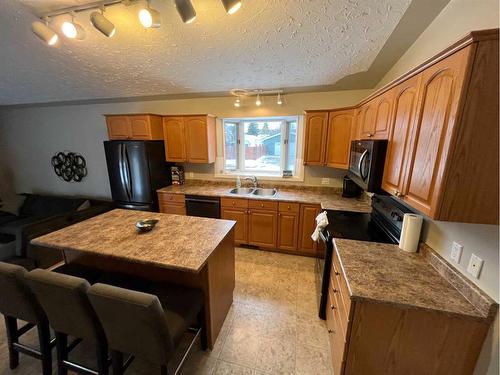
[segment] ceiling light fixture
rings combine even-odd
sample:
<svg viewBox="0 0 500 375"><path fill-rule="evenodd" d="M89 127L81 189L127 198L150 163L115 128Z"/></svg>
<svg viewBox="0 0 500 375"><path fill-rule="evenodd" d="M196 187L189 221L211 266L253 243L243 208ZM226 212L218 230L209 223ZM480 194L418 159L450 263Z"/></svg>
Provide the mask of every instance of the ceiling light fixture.
<svg viewBox="0 0 500 375"><path fill-rule="evenodd" d="M241 7L241 0L221 0L224 7L227 13L231 15L232 14L236 13Z"/></svg>
<svg viewBox="0 0 500 375"><path fill-rule="evenodd" d="M159 28L161 25L161 20L160 13L154 9L150 8L150 5L149 0L145 3L147 3L146 8L141 9L139 12L138 16L141 24L146 28Z"/></svg>
<svg viewBox="0 0 500 375"><path fill-rule="evenodd" d="M62 33L68 38L81 40L85 38L85 31L83 27L79 24L74 21L74 15L72 15L72 20L63 22L61 29Z"/></svg>
<svg viewBox="0 0 500 375"><path fill-rule="evenodd" d="M260 93L258 93L257 96L256 103L255 101L256 106L261 106L262 104L261 98L260 97Z"/></svg>
<svg viewBox="0 0 500 375"><path fill-rule="evenodd" d="M115 27L112 22L111 22L103 15L104 11L104 8L102 8L101 13L97 11L92 12L90 16L90 20L93 26L98 30L104 35L108 37L112 37L115 33L116 31Z"/></svg>
<svg viewBox="0 0 500 375"><path fill-rule="evenodd" d="M31 26L32 32L36 35L43 41L50 46L54 46L57 42L59 38L57 33L52 30L48 25L48 19L45 19L44 22L38 21L34 21Z"/></svg>
<svg viewBox="0 0 500 375"><path fill-rule="evenodd" d="M175 5L180 16L183 22L187 24L191 23L195 20L196 16L196 12L190 0L175 0Z"/></svg>
<svg viewBox="0 0 500 375"><path fill-rule="evenodd" d="M241 105L240 97L238 96L235 101L234 103L234 107L239 108Z"/></svg>
<svg viewBox="0 0 500 375"><path fill-rule="evenodd" d="M283 103L282 99L281 94L282 93L278 92L277 99L277 103L278 105L282 105Z"/></svg>

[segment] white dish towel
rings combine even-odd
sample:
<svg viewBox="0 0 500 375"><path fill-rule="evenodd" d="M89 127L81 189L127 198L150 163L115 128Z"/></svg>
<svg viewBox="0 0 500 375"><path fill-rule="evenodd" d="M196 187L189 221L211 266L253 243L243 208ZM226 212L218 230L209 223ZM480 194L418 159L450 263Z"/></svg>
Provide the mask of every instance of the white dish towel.
<svg viewBox="0 0 500 375"><path fill-rule="evenodd" d="M324 211L317 215L316 220L316 224L317 224L315 229L311 236L312 240L314 241L318 241L320 232L329 224L326 211Z"/></svg>

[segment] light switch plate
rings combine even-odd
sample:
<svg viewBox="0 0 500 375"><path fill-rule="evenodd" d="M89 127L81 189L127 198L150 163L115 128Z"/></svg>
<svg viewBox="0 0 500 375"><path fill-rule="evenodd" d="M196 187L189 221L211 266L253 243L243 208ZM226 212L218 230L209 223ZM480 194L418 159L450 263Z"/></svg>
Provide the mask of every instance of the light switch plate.
<svg viewBox="0 0 500 375"><path fill-rule="evenodd" d="M467 271L471 274L476 278L480 278L479 277L484 261L480 258L474 254L472 254L467 268Z"/></svg>
<svg viewBox="0 0 500 375"><path fill-rule="evenodd" d="M329 185L330 183L330 179L328 178L322 178L322 184L325 185Z"/></svg>
<svg viewBox="0 0 500 375"><path fill-rule="evenodd" d="M454 260L456 263L460 263L461 255L462 255L463 247L462 245L456 242L453 242L450 256L452 260Z"/></svg>

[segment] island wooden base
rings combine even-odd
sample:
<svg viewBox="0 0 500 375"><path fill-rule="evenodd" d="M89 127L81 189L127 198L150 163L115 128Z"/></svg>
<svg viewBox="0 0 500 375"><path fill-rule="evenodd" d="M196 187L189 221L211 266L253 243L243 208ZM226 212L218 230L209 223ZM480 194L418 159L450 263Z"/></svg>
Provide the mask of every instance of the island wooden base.
<svg viewBox="0 0 500 375"><path fill-rule="evenodd" d="M119 272L148 279L155 282L168 282L180 285L198 287L204 291L205 299L205 317L207 329L208 346L212 350L233 301L233 293L235 285L235 264L234 231L232 229L209 257L206 264L198 273L186 272L138 263L131 261L122 260L70 250L66 250L63 252L66 263L77 263L89 266L105 271Z"/></svg>

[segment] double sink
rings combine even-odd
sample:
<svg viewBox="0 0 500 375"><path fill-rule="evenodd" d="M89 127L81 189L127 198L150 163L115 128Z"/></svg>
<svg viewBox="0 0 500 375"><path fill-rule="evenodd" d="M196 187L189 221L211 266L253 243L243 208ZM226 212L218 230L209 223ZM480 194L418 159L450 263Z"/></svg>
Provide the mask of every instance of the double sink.
<svg viewBox="0 0 500 375"><path fill-rule="evenodd" d="M277 193L278 192L276 188L234 188L229 191L230 194L241 195L250 195L268 197L274 197Z"/></svg>

